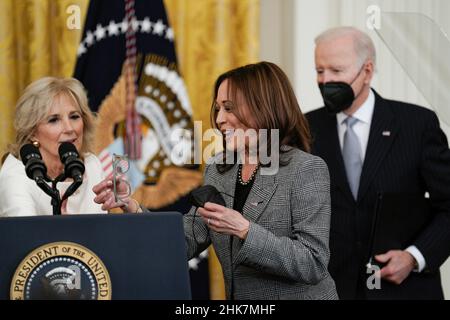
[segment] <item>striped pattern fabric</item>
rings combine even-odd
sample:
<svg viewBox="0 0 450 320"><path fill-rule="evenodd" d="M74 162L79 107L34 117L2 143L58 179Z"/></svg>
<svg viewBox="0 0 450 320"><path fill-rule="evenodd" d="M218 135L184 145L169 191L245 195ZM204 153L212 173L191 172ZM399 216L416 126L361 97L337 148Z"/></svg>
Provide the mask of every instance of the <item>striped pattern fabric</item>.
<svg viewBox="0 0 450 320"><path fill-rule="evenodd" d="M250 228L246 240L234 239L231 251L231 236L210 231L199 216L194 217L194 207L185 217L185 230L189 259L212 244L221 264L224 276L227 298L242 299L337 299L334 282L327 271L329 255L328 245L330 214L329 176L327 167L321 159L296 149L291 150L281 155L281 162L290 159L289 164L280 168L276 175L262 175L259 170L242 212L243 216L250 221ZM233 195L237 176L237 165L222 175L218 172L214 163L206 166L205 177L205 184L213 185L221 192ZM228 208L233 208L233 198L224 195ZM221 159L220 153L216 159Z"/></svg>
<svg viewBox="0 0 450 320"><path fill-rule="evenodd" d="M136 23L137 20L135 15L134 0L125 0L125 20L127 21L126 42L126 85L127 89L126 104L127 111L126 118L125 151L129 158L135 160L141 158L141 139L140 118L135 109L135 103L137 94L136 69L136 56L137 52L136 45L136 35L135 33L138 27Z"/></svg>
<svg viewBox="0 0 450 320"><path fill-rule="evenodd" d="M105 177L111 177L113 172L113 159L112 161L113 155L109 153L107 149L104 149L98 156L98 157L102 165L103 171L105 175Z"/></svg>
<svg viewBox="0 0 450 320"><path fill-rule="evenodd" d="M329 270L337 286L339 297L343 299L365 298L370 299L443 299L443 294L440 279L439 268L446 260L450 253L450 152L445 135L434 112L415 105L384 99L375 92L375 106L365 158L361 175L357 200L353 198L345 173L345 169L338 139L336 117L330 117L324 108L311 112L307 114L313 137L313 153L324 159L330 169L332 208L330 238L330 247L331 253ZM424 256L427 266L425 272L411 274L401 285L395 285L385 281L381 281L381 290L367 290L366 282L370 274L365 271L369 256L370 239L377 197L380 192L416 194L421 197L428 191L434 210L434 218L411 245L415 245Z"/></svg>

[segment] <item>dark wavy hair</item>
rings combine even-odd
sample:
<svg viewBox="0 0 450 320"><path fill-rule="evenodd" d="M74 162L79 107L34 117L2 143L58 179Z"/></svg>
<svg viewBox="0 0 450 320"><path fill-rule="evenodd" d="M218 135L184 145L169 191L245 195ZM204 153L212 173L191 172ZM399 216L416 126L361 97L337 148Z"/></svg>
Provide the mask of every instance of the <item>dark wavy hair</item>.
<svg viewBox="0 0 450 320"><path fill-rule="evenodd" d="M228 79L228 97L234 104L233 113L246 127L256 129L267 129L271 138L270 131L274 129L279 129L279 138L280 154L284 152L280 147L285 146L290 146L310 153L311 147L311 137L308 123L301 110L293 89L287 76L278 66L272 63L263 61L255 64L250 64L231 70L220 75L215 82L210 118L212 127L218 129L216 122L217 115L216 102L219 86ZM238 90L244 99L249 109L247 113L252 115L252 126L243 115L242 104L238 103L237 94ZM224 163L216 165L221 173L230 169L234 165L228 165ZM272 142L269 138L267 147L270 152ZM223 146L226 151L225 139L223 139ZM224 159L227 153L224 152Z"/></svg>

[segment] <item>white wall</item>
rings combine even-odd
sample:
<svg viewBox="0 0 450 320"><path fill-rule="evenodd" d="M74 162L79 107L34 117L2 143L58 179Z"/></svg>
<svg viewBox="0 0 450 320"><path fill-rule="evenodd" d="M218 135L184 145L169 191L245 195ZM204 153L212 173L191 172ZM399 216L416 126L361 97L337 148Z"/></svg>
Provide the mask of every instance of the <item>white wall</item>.
<svg viewBox="0 0 450 320"><path fill-rule="evenodd" d="M378 59L377 73L372 83L374 88L385 97L410 102L429 107L427 102L375 32L366 28L367 15L366 10L369 5L378 5L382 11L411 12L420 12L432 17L450 35L450 20L446 18L450 9L450 1L444 0L399 0L393 1L387 0L261 0L261 59L277 63L285 70L292 82L301 106L304 112L320 107L323 103L315 80L314 55L314 37L327 28L342 25L353 25L367 32L373 38L377 51ZM441 268L446 299L450 299L450 258ZM441 122L442 127L450 138L450 127Z"/></svg>

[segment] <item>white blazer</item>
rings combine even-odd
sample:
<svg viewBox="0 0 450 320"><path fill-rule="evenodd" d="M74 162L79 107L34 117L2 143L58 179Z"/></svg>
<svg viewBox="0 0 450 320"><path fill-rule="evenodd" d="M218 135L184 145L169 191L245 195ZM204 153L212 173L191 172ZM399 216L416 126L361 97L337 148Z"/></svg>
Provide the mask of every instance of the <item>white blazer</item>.
<svg viewBox="0 0 450 320"><path fill-rule="evenodd" d="M9 154L0 170L0 216L20 216L53 215L53 210L51 204L51 197L42 191L33 180L27 177L23 163L12 155ZM98 158L94 154L86 153L84 162L85 166L85 171L82 184L73 195L68 198L67 205L67 214L102 213L107 213L101 209L101 205L97 204L93 201L95 195L92 190L93 186L103 180L104 176L101 164ZM56 185L62 196L71 183L69 182L61 182Z"/></svg>

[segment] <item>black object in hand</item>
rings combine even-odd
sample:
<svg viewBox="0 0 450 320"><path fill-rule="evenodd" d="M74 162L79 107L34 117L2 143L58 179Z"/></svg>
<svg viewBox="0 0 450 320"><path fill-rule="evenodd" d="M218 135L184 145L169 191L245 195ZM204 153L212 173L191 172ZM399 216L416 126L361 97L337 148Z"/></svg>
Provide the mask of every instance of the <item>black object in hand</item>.
<svg viewBox="0 0 450 320"><path fill-rule="evenodd" d="M205 185L190 192L188 199L191 204L196 207L204 207L205 202L210 202L218 204L223 206L227 206L221 194L214 186L210 185Z"/></svg>

